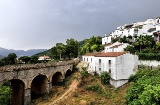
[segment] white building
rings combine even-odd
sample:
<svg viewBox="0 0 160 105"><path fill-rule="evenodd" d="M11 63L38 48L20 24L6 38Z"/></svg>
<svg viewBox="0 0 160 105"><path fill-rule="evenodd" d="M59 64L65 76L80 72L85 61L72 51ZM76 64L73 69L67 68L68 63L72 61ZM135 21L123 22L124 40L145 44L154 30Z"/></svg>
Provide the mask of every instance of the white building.
<svg viewBox="0 0 160 105"><path fill-rule="evenodd" d="M124 48L125 48L130 44L126 43L114 42L116 43L114 43L110 45L105 46L105 52L124 52Z"/></svg>
<svg viewBox="0 0 160 105"><path fill-rule="evenodd" d="M82 56L83 61L86 61L88 64L88 69L90 73L94 73L95 72L99 74L103 73L101 72L106 72L110 73L111 78L110 83L112 85L117 88L128 82L128 78L133 74L134 74L137 69L138 63L138 57L137 55L133 55L129 53L125 52L99 52L97 53L93 53L87 54Z"/></svg>
<svg viewBox="0 0 160 105"><path fill-rule="evenodd" d="M102 45L104 45L110 43L111 43L112 36L111 35L107 36L105 33L105 35L102 39Z"/></svg>
<svg viewBox="0 0 160 105"><path fill-rule="evenodd" d="M47 56L43 55L45 56L41 56L37 59L41 61L44 60L49 60L47 61L51 60L49 56Z"/></svg>
<svg viewBox="0 0 160 105"><path fill-rule="evenodd" d="M154 38L154 35L153 34L158 31L160 31L160 17L159 17L155 19L147 19L146 21L142 22L135 22L131 24L126 24L122 26L117 27L116 30L115 30L110 34L111 36L111 38L117 38L117 37L121 38L125 36L128 37L128 36L132 36L134 41L136 37L140 35L152 35Z"/></svg>
<svg viewBox="0 0 160 105"><path fill-rule="evenodd" d="M95 55L102 53L103 52L92 52L94 53L89 53L82 56L82 61L84 61L89 64L88 65L87 71L92 74L96 73L95 72Z"/></svg>

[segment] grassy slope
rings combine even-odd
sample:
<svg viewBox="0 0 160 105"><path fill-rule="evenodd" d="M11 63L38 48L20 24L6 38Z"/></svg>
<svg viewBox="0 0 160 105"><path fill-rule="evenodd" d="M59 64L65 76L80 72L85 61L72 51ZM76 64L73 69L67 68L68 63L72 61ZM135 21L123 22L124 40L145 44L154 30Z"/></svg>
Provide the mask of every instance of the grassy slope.
<svg viewBox="0 0 160 105"><path fill-rule="evenodd" d="M125 98L126 92L129 86L129 84L124 85L124 86L117 89L116 89L109 85L102 85L98 76L95 76L87 75L83 80L79 81L79 83L78 87L75 91L71 92L69 96L66 98L60 101L58 105L125 105ZM37 100L37 103L40 103L40 105L47 105L49 101L55 100L56 99L62 95L68 88L69 84L76 78L77 80L77 76L81 74L78 72L76 72L73 74L68 78L67 79L64 85L65 86L59 86L54 88L53 91L54 94L50 95L52 97L43 97L43 102L39 102L42 100ZM95 84L99 86L100 86L103 92L101 93L99 93L95 91L89 91L85 89L89 86L91 86Z"/></svg>

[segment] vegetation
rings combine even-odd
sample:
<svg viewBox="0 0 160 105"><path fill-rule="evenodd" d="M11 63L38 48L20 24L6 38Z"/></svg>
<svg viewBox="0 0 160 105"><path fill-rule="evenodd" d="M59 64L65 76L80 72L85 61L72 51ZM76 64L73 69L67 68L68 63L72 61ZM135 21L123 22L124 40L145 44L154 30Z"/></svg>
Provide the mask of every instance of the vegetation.
<svg viewBox="0 0 160 105"><path fill-rule="evenodd" d="M2 85L0 85L0 105L9 105L10 103L10 87L9 86L10 82L8 81L6 82Z"/></svg>
<svg viewBox="0 0 160 105"><path fill-rule="evenodd" d="M102 73L101 73L100 77L102 84L108 84L110 79L110 77L109 73L105 72L104 72Z"/></svg>
<svg viewBox="0 0 160 105"><path fill-rule="evenodd" d="M9 65L17 64L16 63L16 59L17 57L15 53L11 53L9 54L8 55L8 56L0 60L0 66Z"/></svg>
<svg viewBox="0 0 160 105"><path fill-rule="evenodd" d="M104 49L104 46L102 46L102 42L101 37L97 36L93 36L89 39L84 39L83 41L79 41L79 43L77 40L73 39L74 38L68 39L66 40L66 44L61 43L57 43L56 46L54 46L50 49L47 51L40 53L36 54L36 56L48 55L49 56L56 61L63 60L67 60L73 58L78 57L78 55L81 55L95 51L100 51Z"/></svg>
<svg viewBox="0 0 160 105"><path fill-rule="evenodd" d="M160 70L154 70L145 69L138 71L136 74L130 77L131 85L128 90L126 98L127 102L128 105L157 105L160 103L160 94L159 96L160 90L160 79L159 74L160 76Z"/></svg>
<svg viewBox="0 0 160 105"><path fill-rule="evenodd" d="M95 51L100 51L104 49L104 46L102 46L102 41L101 37L97 36L98 37L92 36L91 38L87 40L88 39L84 39L84 45L79 48L81 49L80 52L81 55Z"/></svg>
<svg viewBox="0 0 160 105"><path fill-rule="evenodd" d="M0 89L0 104L3 105L9 105L9 104L10 100L9 102L10 98L10 88L7 86L2 86L1 84Z"/></svg>

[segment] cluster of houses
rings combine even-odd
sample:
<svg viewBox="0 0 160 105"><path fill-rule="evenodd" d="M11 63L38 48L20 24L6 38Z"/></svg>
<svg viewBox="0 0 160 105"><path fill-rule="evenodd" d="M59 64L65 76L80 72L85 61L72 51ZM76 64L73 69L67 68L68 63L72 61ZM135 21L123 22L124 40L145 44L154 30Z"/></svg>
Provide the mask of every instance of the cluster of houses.
<svg viewBox="0 0 160 105"><path fill-rule="evenodd" d="M82 60L88 64L88 68L87 69L89 73L93 74L95 73L100 74L103 72L107 72L111 75L110 84L117 88L128 82L129 77L133 74L138 70L138 61L139 63L138 56L136 55L130 54L129 52L125 52L124 49L125 48L128 46L128 43L122 43L116 42L112 44L110 44L112 40L112 39L119 38L123 38L124 36L128 37L131 36L133 42L139 35L151 35L154 39L156 42L160 42L160 17L155 18L157 19L149 19L144 22L138 22L130 24L126 24L122 26L119 27L111 33L108 35L104 34L106 35L102 38L102 45L105 45L105 47L104 51L100 52L95 52L83 55L82 58Z"/></svg>
<svg viewBox="0 0 160 105"><path fill-rule="evenodd" d="M155 41L158 42L160 42L160 17L155 18L157 19L149 19L144 22L137 22L130 24L126 24L122 26L117 27L117 29L116 29L108 35L104 34L106 35L102 38L102 43L103 45L111 42L111 39L117 38L121 38L125 36L128 37L128 36L132 36L132 37L134 41L136 37L140 35L151 35L153 36Z"/></svg>

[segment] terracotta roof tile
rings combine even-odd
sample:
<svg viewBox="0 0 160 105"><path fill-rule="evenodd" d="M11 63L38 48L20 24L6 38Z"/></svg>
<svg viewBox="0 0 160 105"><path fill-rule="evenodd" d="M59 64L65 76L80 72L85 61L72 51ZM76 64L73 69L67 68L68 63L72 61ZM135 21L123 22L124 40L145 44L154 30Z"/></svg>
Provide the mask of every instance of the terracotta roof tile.
<svg viewBox="0 0 160 105"><path fill-rule="evenodd" d="M94 56L96 57L115 57L128 53L126 52L105 52L107 53L101 53Z"/></svg>
<svg viewBox="0 0 160 105"><path fill-rule="evenodd" d="M102 53L104 52L91 52L93 53L89 53L82 56L94 56L98 54Z"/></svg>
<svg viewBox="0 0 160 105"><path fill-rule="evenodd" d="M119 45L115 45L109 48L117 48L122 45L124 44L117 44Z"/></svg>
<svg viewBox="0 0 160 105"><path fill-rule="evenodd" d="M150 32L155 31L157 29L155 28L151 28L147 31Z"/></svg>

